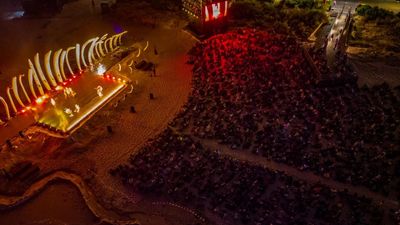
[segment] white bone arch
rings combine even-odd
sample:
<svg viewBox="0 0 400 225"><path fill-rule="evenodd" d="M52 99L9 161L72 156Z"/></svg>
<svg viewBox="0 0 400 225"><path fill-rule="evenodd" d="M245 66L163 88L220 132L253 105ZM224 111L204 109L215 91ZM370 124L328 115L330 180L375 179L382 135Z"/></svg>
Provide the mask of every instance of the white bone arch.
<svg viewBox="0 0 400 225"><path fill-rule="evenodd" d="M117 47L118 45L118 41L120 34L117 34L113 36L113 42L112 43L114 47Z"/></svg>
<svg viewBox="0 0 400 225"><path fill-rule="evenodd" d="M51 50L49 51L45 54L45 69L47 76L49 79L52 86L55 87L57 86L57 83L53 75L50 64L50 60L52 51Z"/></svg>
<svg viewBox="0 0 400 225"><path fill-rule="evenodd" d="M141 53L141 48L138 49L138 54L136 55L137 59L140 55Z"/></svg>
<svg viewBox="0 0 400 225"><path fill-rule="evenodd" d="M3 97L0 96L0 101L3 105L6 113L7 119L8 120L12 119L11 118L9 109L8 104Z"/></svg>
<svg viewBox="0 0 400 225"><path fill-rule="evenodd" d="M125 31L123 32L119 34L118 34L117 38L118 42L118 45L122 45L122 36L126 34L127 33L129 32L127 31Z"/></svg>
<svg viewBox="0 0 400 225"><path fill-rule="evenodd" d="M46 53L44 59L44 64L46 75L43 72L39 56L39 52L35 54L33 62L29 59L28 60L29 67L28 74L28 81L30 90L30 94L27 91L22 80L24 76L23 74L18 76L18 82L16 76L12 78L11 85L12 88L8 87L6 91L9 102L0 96L0 100L4 107L7 116L7 120L11 120L9 104L16 115L18 112L16 105L17 102L20 107L25 107L27 103L31 103L36 99L45 94L44 87L48 92L54 87L68 79L65 70L65 62L71 75L75 74L74 73L69 61L69 51L76 49L75 50L76 63L79 70L82 71L81 61L86 68L88 64L93 65L94 61L98 60L105 56L109 52L113 51L122 44L122 36L128 32L124 30L124 32L108 37L108 34L104 34L101 38L97 37L90 39L84 43L82 49L79 43L73 47L69 47L67 50L59 49L51 56L52 52L51 50ZM86 55L83 50L90 44L90 46ZM20 96L21 88L24 99ZM139 48L138 57L142 50ZM0 124L4 123L0 118ZM146 47L144 50L148 48L148 41ZM121 65L119 65L119 70L121 70Z"/></svg>
<svg viewBox="0 0 400 225"><path fill-rule="evenodd" d="M139 58L142 52L142 44L138 42L134 44L133 43L132 48L137 48L137 52L135 56L136 57L138 58L138 56ZM133 62L133 59L129 65L132 66Z"/></svg>
<svg viewBox="0 0 400 225"><path fill-rule="evenodd" d="M103 44L105 52L103 53L107 54L109 51L107 47L107 43L109 40L109 38L107 38L104 42Z"/></svg>
<svg viewBox="0 0 400 225"><path fill-rule="evenodd" d="M113 45L116 47L120 45L122 45L122 36L127 33L127 31L123 31L125 32L122 32L113 36Z"/></svg>
<svg viewBox="0 0 400 225"><path fill-rule="evenodd" d="M143 50L144 52L148 49L149 45L149 41L146 41L146 45Z"/></svg>
<svg viewBox="0 0 400 225"><path fill-rule="evenodd" d="M33 84L33 73L32 69L29 69L28 72L28 79L30 90L34 99L36 99L38 97L35 91Z"/></svg>
<svg viewBox="0 0 400 225"><path fill-rule="evenodd" d="M95 50L97 58L99 59L103 56L100 51L101 45L103 42L102 40L98 40L100 41L96 42L95 46Z"/></svg>
<svg viewBox="0 0 400 225"><path fill-rule="evenodd" d="M62 49L60 49L56 51L53 56L53 67L55 72L55 76L58 82L58 83L62 83L63 82L63 78L61 74L60 67L60 63L59 65L60 60L60 56L62 52Z"/></svg>
<svg viewBox="0 0 400 225"><path fill-rule="evenodd" d="M82 68L80 62L80 45L78 44L76 44L75 48L75 52L77 64L79 71L82 71ZM73 74L73 72L70 73Z"/></svg>
<svg viewBox="0 0 400 225"><path fill-rule="evenodd" d="M7 89L8 90L6 90L9 101L11 105L11 107L15 113L16 114L18 112L13 99L10 91L11 90L8 86Z"/></svg>
<svg viewBox="0 0 400 225"><path fill-rule="evenodd" d="M30 68L28 72L28 76L34 77L33 78L37 87L39 91L40 95L44 95L44 91L40 81L34 67L32 63L29 58L28 62L30 67ZM32 88L33 86L33 81L32 83ZM34 92L31 93L34 94ZM31 80L29 77L28 78ZM31 83L30 84L31 86Z"/></svg>
<svg viewBox="0 0 400 225"><path fill-rule="evenodd" d="M60 65L61 63L60 70L61 74L64 80L67 80L65 73L64 66L66 58L66 51L64 51L66 50L62 51L60 59Z"/></svg>
<svg viewBox="0 0 400 225"><path fill-rule="evenodd" d="M97 60L94 57L94 48L96 44L97 40L99 40L99 37L97 37L92 39L91 40L91 45L89 49L88 54L89 64L92 65L93 65L93 61Z"/></svg>
<svg viewBox="0 0 400 225"><path fill-rule="evenodd" d="M84 55L84 51L86 47L92 40L93 39L90 39L88 40L83 44L80 52L80 56L83 64L83 66L87 67L87 65Z"/></svg>
<svg viewBox="0 0 400 225"><path fill-rule="evenodd" d="M112 45L112 37L110 37L104 42L104 46L107 52L108 53L114 51L114 49Z"/></svg>
<svg viewBox="0 0 400 225"><path fill-rule="evenodd" d="M37 70L34 72L39 75L40 78L43 83L44 87L49 91L51 90L51 88L46 78L45 77L45 76L41 67L39 59L39 54L37 53L34 58L35 67L31 67Z"/></svg>
<svg viewBox="0 0 400 225"><path fill-rule="evenodd" d="M18 92L17 77L14 76L12 79L12 89L14 96L21 107L25 107L25 105L22 101L20 97Z"/></svg>
<svg viewBox="0 0 400 225"><path fill-rule="evenodd" d="M109 51L107 52L111 52L114 51L113 40L115 36L113 36L111 37L106 40L106 45L108 41L108 43Z"/></svg>
<svg viewBox="0 0 400 225"><path fill-rule="evenodd" d="M66 51L66 57L65 57L68 69L69 69L70 75L73 75L73 71L69 61L68 55L69 51L73 50L74 49L76 48L74 47L69 47Z"/></svg>
<svg viewBox="0 0 400 225"><path fill-rule="evenodd" d="M21 87L25 97L30 104L31 102L31 100L28 94L22 81L22 78L26 75L21 74L20 76L19 74L19 83Z"/></svg>
<svg viewBox="0 0 400 225"><path fill-rule="evenodd" d="M105 43L106 37L107 39L108 34L106 34L102 36L96 45L96 49L98 49L101 55L102 56L98 55L100 57L104 57L106 54L107 49L105 49L106 51L103 50L103 46Z"/></svg>

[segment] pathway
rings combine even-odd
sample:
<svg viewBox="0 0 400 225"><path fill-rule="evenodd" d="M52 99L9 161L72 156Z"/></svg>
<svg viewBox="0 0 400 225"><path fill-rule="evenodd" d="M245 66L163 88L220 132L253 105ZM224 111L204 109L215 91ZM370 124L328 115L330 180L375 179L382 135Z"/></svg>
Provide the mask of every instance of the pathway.
<svg viewBox="0 0 400 225"><path fill-rule="evenodd" d="M293 177L297 179L304 180L310 183L320 183L330 188L343 191L347 191L352 194L360 196L365 196L373 200L378 205L384 206L393 209L398 209L399 205L397 201L390 199L377 193L371 191L364 187L359 186L355 186L335 181L331 179L319 176L307 171L301 171L291 166L282 163L278 163L263 157L250 153L245 150L238 149L234 150L231 149L227 146L218 143L217 141L208 139L203 139L192 136L190 133L185 133L183 134L188 135L195 140L200 142L207 148L215 150L219 150L217 152L222 155L242 161L247 162L254 165L258 165L272 170L282 172L289 176Z"/></svg>
<svg viewBox="0 0 400 225"><path fill-rule="evenodd" d="M344 45L347 40L346 36L348 35L348 27L349 20L351 16L351 11L349 10L352 10L351 6L345 7L347 6L343 6L342 10L339 14L334 23L328 36L328 41L326 47L326 53L327 63L330 68L336 67L335 66L336 58L336 54L343 51Z"/></svg>

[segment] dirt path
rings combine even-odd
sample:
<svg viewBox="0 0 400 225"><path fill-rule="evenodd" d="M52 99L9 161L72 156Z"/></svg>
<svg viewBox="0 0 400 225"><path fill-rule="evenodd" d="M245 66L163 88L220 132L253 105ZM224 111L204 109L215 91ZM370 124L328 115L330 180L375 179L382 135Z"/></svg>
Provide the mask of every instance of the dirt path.
<svg viewBox="0 0 400 225"><path fill-rule="evenodd" d="M310 183L319 183L336 190L347 191L350 193L360 196L364 196L369 198L373 200L378 205L386 207L393 209L398 209L399 203L393 200L379 194L371 191L364 187L359 186L355 186L335 181L331 179L319 176L307 171L301 171L291 166L282 163L278 163L260 156L250 153L245 150L235 149L237 150L231 150L228 146L222 145L213 140L206 140L194 137L189 134L185 134L191 136L195 140L201 142L206 148L217 150L218 154L232 158L255 165L261 166L267 168L271 170L278 171L282 172L289 176L293 177L297 179L304 180Z"/></svg>
<svg viewBox="0 0 400 225"><path fill-rule="evenodd" d="M358 82L359 86L365 85L372 86L381 84L384 82L388 83L390 86L394 87L400 85L400 79L399 70L400 70L398 66L391 66L387 65L383 62L367 60L361 60L355 57L349 57L350 61L353 65L359 77Z"/></svg>

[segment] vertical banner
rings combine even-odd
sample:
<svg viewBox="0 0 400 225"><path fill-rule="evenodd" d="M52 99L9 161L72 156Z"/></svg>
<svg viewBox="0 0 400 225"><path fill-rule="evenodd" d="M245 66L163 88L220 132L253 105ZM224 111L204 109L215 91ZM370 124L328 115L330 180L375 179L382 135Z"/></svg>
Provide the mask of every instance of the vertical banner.
<svg viewBox="0 0 400 225"><path fill-rule="evenodd" d="M206 22L213 21L227 16L228 10L228 1L220 1L222 2L217 2L209 4L204 6L202 10L203 10L204 20Z"/></svg>

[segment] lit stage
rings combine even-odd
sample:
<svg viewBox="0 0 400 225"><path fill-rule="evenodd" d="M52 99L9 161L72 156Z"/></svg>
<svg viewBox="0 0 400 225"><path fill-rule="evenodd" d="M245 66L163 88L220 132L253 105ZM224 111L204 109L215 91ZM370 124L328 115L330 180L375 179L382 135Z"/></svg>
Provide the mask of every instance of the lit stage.
<svg viewBox="0 0 400 225"><path fill-rule="evenodd" d="M49 96L43 103L36 106L35 118L38 124L49 129L51 131L64 135L70 134L78 128L96 112L128 86L126 77L119 77L110 75L104 76L88 71L69 81L65 86L52 96Z"/></svg>

